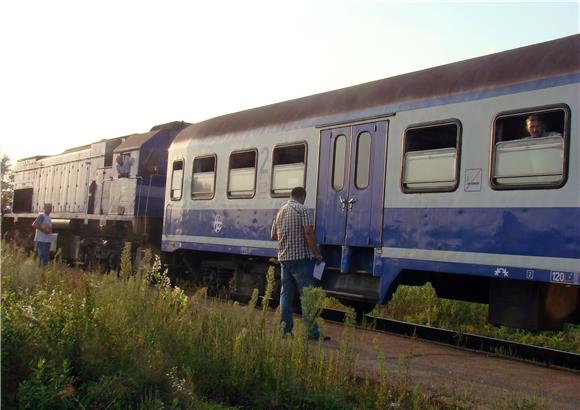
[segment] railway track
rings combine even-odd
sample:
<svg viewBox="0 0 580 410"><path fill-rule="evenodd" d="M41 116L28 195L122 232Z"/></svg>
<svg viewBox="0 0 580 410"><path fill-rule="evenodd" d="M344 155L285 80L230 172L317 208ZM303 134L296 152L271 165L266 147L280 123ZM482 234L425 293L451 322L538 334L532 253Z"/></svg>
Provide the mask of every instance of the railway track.
<svg viewBox="0 0 580 410"><path fill-rule="evenodd" d="M504 340L473 334L438 328L391 319L370 315L364 315L366 320L364 326L358 326L359 329L390 333L446 345L466 350L494 355L499 357L531 363L547 367L559 368L580 373L580 354L566 351ZM320 315L325 320L342 325L345 320L345 311L325 308ZM261 308L262 298L258 300L257 308ZM275 309L278 304L270 304L270 309Z"/></svg>
<svg viewBox="0 0 580 410"><path fill-rule="evenodd" d="M366 321L365 329L375 331L392 333L434 342L469 350L491 354L511 359L529 362L550 367L555 367L580 372L580 354L508 341L489 337L437 328L369 315L365 315ZM338 323L344 323L345 313L337 310L325 309L320 316L326 320Z"/></svg>

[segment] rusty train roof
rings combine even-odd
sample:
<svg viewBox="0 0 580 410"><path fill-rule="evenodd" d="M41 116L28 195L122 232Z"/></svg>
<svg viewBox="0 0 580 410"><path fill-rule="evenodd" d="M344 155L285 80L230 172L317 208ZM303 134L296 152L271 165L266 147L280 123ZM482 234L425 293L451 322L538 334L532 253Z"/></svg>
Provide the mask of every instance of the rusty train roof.
<svg viewBox="0 0 580 410"><path fill-rule="evenodd" d="M217 117L191 125L178 135L175 142L208 136L239 132L246 130L323 117L385 105L438 97L442 97L468 91L480 90L580 72L580 34L559 39L453 63L319 94L238 112Z"/></svg>

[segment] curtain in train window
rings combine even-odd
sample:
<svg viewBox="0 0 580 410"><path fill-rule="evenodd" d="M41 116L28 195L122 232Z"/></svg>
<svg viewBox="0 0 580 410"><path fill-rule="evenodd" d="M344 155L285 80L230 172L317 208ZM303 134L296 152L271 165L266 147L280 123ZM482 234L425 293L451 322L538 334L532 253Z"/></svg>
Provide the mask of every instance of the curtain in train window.
<svg viewBox="0 0 580 410"><path fill-rule="evenodd" d="M564 107L504 114L497 117L494 124L491 176L492 187L499 189L556 188L562 186L566 177L566 166L568 109Z"/></svg>
<svg viewBox="0 0 580 410"><path fill-rule="evenodd" d="M209 156L199 157L194 159L193 165L192 184L192 199L209 199L213 198L215 189L216 163L216 155L211 155Z"/></svg>
<svg viewBox="0 0 580 410"><path fill-rule="evenodd" d="M448 123L439 123L412 127L406 130L404 138L404 149L402 173L402 185L404 192L426 192L449 191L455 190L458 184L459 155L460 149L460 125L456 121Z"/></svg>
<svg viewBox="0 0 580 410"><path fill-rule="evenodd" d="M272 179L272 187L271 192L273 196L288 196L294 187L305 187L306 167L306 143L295 144L276 147L273 152Z"/></svg>
<svg viewBox="0 0 580 410"><path fill-rule="evenodd" d="M183 176L183 168L184 162L181 160L177 161L174 161L172 165L171 190L171 200L180 200L182 196Z"/></svg>
<svg viewBox="0 0 580 410"><path fill-rule="evenodd" d="M250 198L254 196L255 192L256 174L257 152L256 150L251 150L249 151L237 152L230 155L229 165L228 186L227 194L229 198Z"/></svg>

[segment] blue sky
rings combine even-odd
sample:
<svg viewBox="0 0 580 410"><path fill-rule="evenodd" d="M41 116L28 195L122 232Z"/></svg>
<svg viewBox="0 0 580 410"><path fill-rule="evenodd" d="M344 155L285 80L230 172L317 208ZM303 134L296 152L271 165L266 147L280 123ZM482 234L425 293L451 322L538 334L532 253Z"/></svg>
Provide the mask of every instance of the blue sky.
<svg viewBox="0 0 580 410"><path fill-rule="evenodd" d="M3 62L0 66L0 106L3 128L0 150L14 159L40 154L56 154L68 148L99 140L148 130L154 125L175 120L194 122L232 112L378 79L575 34L580 32L579 2L548 3L458 2L400 3L381 1L295 1L291 2L225 1L200 2L180 1L104 1L96 2L30 0L4 3L0 20L0 34Z"/></svg>

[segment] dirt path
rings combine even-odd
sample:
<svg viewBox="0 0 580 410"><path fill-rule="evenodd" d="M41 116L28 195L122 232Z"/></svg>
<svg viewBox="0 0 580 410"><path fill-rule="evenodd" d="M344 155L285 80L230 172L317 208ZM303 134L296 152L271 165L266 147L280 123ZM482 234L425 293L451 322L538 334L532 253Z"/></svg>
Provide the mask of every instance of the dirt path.
<svg viewBox="0 0 580 410"><path fill-rule="evenodd" d="M377 352L381 351L384 356L384 367L387 374L395 380L405 380L412 386L419 384L425 387L437 395L463 398L467 407L488 408L500 408L497 403L509 403L510 400L527 398L538 405L552 409L580 409L580 374L563 370L542 367L513 360L505 359L398 336L369 331L357 330L354 342L358 355L359 366L364 370L378 375L380 363ZM326 322L324 328L326 334L331 337L330 341L324 342L326 349L338 350L343 330L341 326Z"/></svg>

